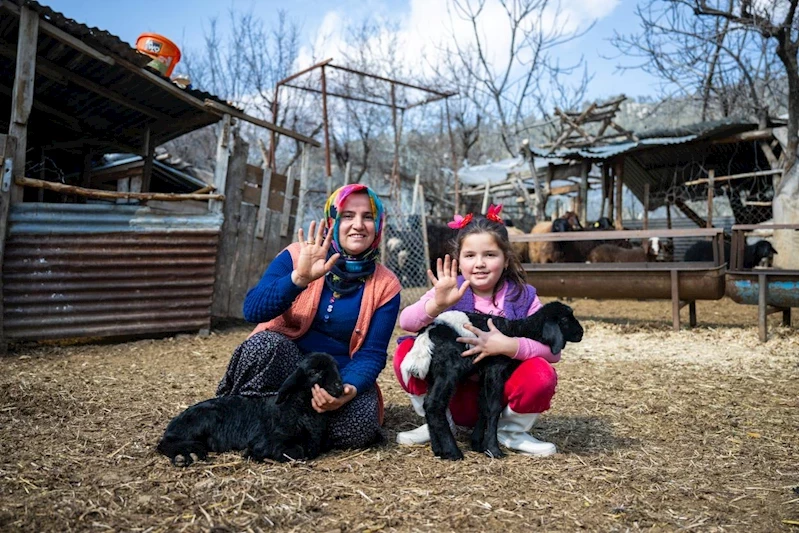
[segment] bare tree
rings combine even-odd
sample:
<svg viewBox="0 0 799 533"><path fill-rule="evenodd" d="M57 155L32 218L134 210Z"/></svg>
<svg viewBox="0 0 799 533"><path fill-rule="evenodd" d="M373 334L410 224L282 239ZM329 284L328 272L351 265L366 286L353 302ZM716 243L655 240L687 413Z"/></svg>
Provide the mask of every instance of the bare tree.
<svg viewBox="0 0 799 533"><path fill-rule="evenodd" d="M507 55L500 64L492 58L488 39L481 31L481 18L486 7L486 0L451 0L449 6L451 19L465 21L472 31L469 40L461 39L453 32L455 50L465 70L476 83L476 87L488 97L490 116L498 122L502 143L507 153L513 155L518 152L522 138L534 116L542 113L546 115L556 102L567 108L581 99L587 81L569 87L560 83L561 78L575 73L582 62L569 66L562 66L551 55L554 48L584 34L590 27L583 31L564 30L566 21L557 3L549 0L499 0L506 19L509 44ZM564 104L564 98L572 101Z"/></svg>
<svg viewBox="0 0 799 533"><path fill-rule="evenodd" d="M700 95L705 110L716 104L724 115L741 104L741 89L745 87L749 111L762 121L768 111L768 100L779 96L781 78L787 81L788 126L783 153L783 175L775 186L773 205L774 221L778 223L799 222L799 166L796 161L799 139L799 20L797 16L797 0L649 0L637 11L644 27L643 33L626 37L617 35L616 43L622 51L636 52L647 60L640 66L660 76L671 86L688 93ZM779 259L783 265L799 263L799 241L786 235L778 235Z"/></svg>
<svg viewBox="0 0 799 533"><path fill-rule="evenodd" d="M241 13L231 9L228 13L226 37L220 35L218 18L212 18L205 36L205 46L201 51L195 52L190 50L186 52L185 66L194 86L215 94L237 105L252 115L273 122L272 109L275 84L294 72L299 54L299 30L296 24L289 19L284 11L278 11L275 26L268 27L250 11ZM307 94L296 90L285 95L281 94L276 123L281 126L311 135L317 134L321 127L319 116L310 106L314 99ZM299 141L294 141L278 154L278 160L284 163L279 166L284 169L292 164L299 156ZM253 128L249 135L254 136L267 135L265 131Z"/></svg>
<svg viewBox="0 0 799 533"><path fill-rule="evenodd" d="M615 35L611 42L627 57L638 57L642 59L640 65L621 67L626 68L640 68L663 80L662 90L664 98L683 97L696 100L701 107L701 120L734 116L751 116L762 122L766 120L770 104L781 99L779 78L782 70L778 59L756 28L733 23L730 18L697 16L696 3L656 0L648 0L637 7L636 12L643 29L638 33ZM728 11L734 8L735 0L718 0Z"/></svg>

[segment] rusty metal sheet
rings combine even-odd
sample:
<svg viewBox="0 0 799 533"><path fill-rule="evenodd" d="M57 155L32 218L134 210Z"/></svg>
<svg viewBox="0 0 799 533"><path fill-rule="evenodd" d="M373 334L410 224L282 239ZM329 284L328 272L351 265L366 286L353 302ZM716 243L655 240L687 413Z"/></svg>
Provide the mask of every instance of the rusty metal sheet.
<svg viewBox="0 0 799 533"><path fill-rule="evenodd" d="M12 207L2 272L4 312L3 316L4 334L8 339L33 340L76 337L128 335L200 330L209 328L221 218L213 214L175 216L140 206L105 204L19 204Z"/></svg>
<svg viewBox="0 0 799 533"><path fill-rule="evenodd" d="M626 265L605 265L598 267L582 264L573 266L578 268L563 268L566 264L559 264L555 267L541 268L531 268L538 265L525 264L527 281L535 287L539 295L551 297L582 297L600 299L671 299L671 270L679 271L679 296L681 300L719 300L725 295L725 266L711 266L686 268L678 267L666 267L644 263L637 267L633 263Z"/></svg>
<svg viewBox="0 0 799 533"><path fill-rule="evenodd" d="M749 272L738 271L734 272L728 272L726 280L726 295L739 304L758 305L759 289L760 289L759 276L766 273L767 285L766 304L782 308L792 308L799 307L799 271L785 271L756 269Z"/></svg>
<svg viewBox="0 0 799 533"><path fill-rule="evenodd" d="M218 232L211 231L206 233L173 231L169 233L118 233L86 235L9 235L3 271L4 333L7 338L31 340L73 337L122 335L205 329L210 326Z"/></svg>

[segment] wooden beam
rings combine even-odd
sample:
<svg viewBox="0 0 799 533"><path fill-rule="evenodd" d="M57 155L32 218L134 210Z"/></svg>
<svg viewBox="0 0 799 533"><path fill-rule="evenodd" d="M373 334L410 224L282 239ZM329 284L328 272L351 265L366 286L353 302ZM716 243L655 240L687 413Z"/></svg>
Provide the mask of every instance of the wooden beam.
<svg viewBox="0 0 799 533"><path fill-rule="evenodd" d="M18 177L14 180L18 185L38 188L42 188L65 194L71 194L91 198L115 200L121 198L143 200L178 201L191 200L199 200L203 201L212 200L222 201L225 197L220 194L194 194L190 193L186 194L172 193L145 193L110 191L91 189L54 182L24 177Z"/></svg>
<svg viewBox="0 0 799 533"><path fill-rule="evenodd" d="M275 132L319 148L322 144L311 138L294 131L276 125L261 119L249 115L234 108L223 105L207 98L204 103L205 108L221 114L226 114L239 119L265 128Z"/></svg>
<svg viewBox="0 0 799 533"><path fill-rule="evenodd" d="M752 172L737 174L728 176L714 177L715 182L729 181L739 179L782 174L783 170L778 168L773 170ZM702 178L686 182L682 185L687 186L708 183L710 179Z"/></svg>
<svg viewBox="0 0 799 533"><path fill-rule="evenodd" d="M742 142L764 140L768 140L773 138L773 132L771 128L766 129L750 131L737 134L719 139L713 140L711 144L725 144Z"/></svg>
<svg viewBox="0 0 799 533"><path fill-rule="evenodd" d="M779 161L775 155L773 151L771 146L765 141L760 142L760 146L770 165L772 169L776 169L780 167Z"/></svg>
<svg viewBox="0 0 799 533"><path fill-rule="evenodd" d="M17 139L16 152L12 157L14 166L13 175L24 175L26 161L28 120L33 102L39 21L38 14L29 8L23 6L20 10L15 76L13 88L11 113L8 134ZM11 203L21 202L23 197L23 190L11 183Z"/></svg>

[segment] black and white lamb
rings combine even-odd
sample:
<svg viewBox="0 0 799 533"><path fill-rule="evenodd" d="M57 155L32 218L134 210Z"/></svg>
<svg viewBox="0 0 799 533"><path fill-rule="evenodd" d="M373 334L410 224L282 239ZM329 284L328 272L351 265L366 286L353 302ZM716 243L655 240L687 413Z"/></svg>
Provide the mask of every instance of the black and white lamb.
<svg viewBox="0 0 799 533"><path fill-rule="evenodd" d="M498 330L507 336L528 338L547 344L553 353L559 353L567 342L581 342L584 331L570 307L560 302L552 302L545 305L536 313L523 319L514 320L478 313L466 313L458 311L448 311L440 315L419 336L401 364L401 371L406 382L412 376L428 380L429 387L424 406L431 437L431 446L435 456L445 459L458 460L463 458L447 421L446 411L457 384L476 371L480 379L479 416L471 438L471 446L474 451L484 452L493 457L503 457L497 438L498 421L503 408L502 403L505 382L521 362L505 357L488 357L475 364L472 357L461 357L470 346L456 341L457 337L475 337L463 324L470 323L481 330L488 331L487 323L490 318Z"/></svg>
<svg viewBox="0 0 799 533"><path fill-rule="evenodd" d="M174 466L187 466L193 463L191 453L205 461L209 452L223 452L233 450L245 450L245 456L257 461L268 459L283 462L290 460L313 459L327 449L326 437L329 414L313 411L311 389L317 384L331 395L337 397L344 393L344 387L335 360L327 353L312 353L303 358L298 367L283 383L275 397L221 396L198 403L188 408L171 421L157 447L158 451L170 458Z"/></svg>

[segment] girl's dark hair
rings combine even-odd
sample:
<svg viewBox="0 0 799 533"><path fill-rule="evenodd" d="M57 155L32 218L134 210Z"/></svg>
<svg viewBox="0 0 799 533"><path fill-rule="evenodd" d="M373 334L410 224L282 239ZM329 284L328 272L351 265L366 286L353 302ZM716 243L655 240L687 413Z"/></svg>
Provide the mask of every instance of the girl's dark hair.
<svg viewBox="0 0 799 533"><path fill-rule="evenodd" d="M494 289L492 296L492 300L505 281L509 282L509 294L520 294L526 284L526 275L519 258L511 246L507 229L504 224L490 220L481 215L476 215L469 224L459 230L451 246L454 258L459 258L463 242L467 236L482 233L488 233L492 235L497 245L508 260L508 265L503 272Z"/></svg>

